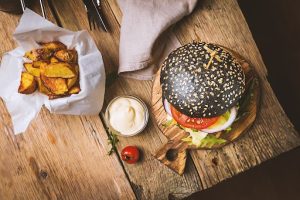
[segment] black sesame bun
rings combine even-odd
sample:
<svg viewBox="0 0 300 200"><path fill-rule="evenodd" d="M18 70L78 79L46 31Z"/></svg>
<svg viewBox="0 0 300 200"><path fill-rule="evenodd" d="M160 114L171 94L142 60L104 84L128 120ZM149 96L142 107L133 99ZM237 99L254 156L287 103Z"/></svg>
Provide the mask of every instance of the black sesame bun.
<svg viewBox="0 0 300 200"><path fill-rule="evenodd" d="M160 81L162 89L163 98L171 104L180 112L190 117L200 118L205 117L213 117L221 115L234 106L235 106L242 96L245 90L245 75L239 62L234 58L232 54L223 48L217 45L203 42L194 42L185 45L171 52L164 62L162 66Z"/></svg>

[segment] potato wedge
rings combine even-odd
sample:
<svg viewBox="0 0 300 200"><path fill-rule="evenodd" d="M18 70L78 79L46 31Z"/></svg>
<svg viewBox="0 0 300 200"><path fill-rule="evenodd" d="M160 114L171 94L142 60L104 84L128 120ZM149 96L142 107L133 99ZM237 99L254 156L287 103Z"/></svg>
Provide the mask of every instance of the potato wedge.
<svg viewBox="0 0 300 200"><path fill-rule="evenodd" d="M52 42L40 42L39 44L43 47L49 49L53 51L56 51L62 49L67 49L66 45L58 41L54 41Z"/></svg>
<svg viewBox="0 0 300 200"><path fill-rule="evenodd" d="M73 86L69 91L68 93L71 94L78 94L80 91L81 90L79 86Z"/></svg>
<svg viewBox="0 0 300 200"><path fill-rule="evenodd" d="M50 59L50 63L56 63L60 61L56 58L56 57L52 56Z"/></svg>
<svg viewBox="0 0 300 200"><path fill-rule="evenodd" d="M47 60L49 60L53 53L54 52L46 48L39 48L41 49L36 49L26 52L24 56L25 57L33 61Z"/></svg>
<svg viewBox="0 0 300 200"><path fill-rule="evenodd" d="M75 85L78 81L79 75L79 67L78 65L74 65L75 76L72 78L67 79L67 84L69 89Z"/></svg>
<svg viewBox="0 0 300 200"><path fill-rule="evenodd" d="M62 62L58 62L60 63L51 63L48 65L42 68L42 72L46 77L53 78L71 78L75 77L76 73L72 66L70 64Z"/></svg>
<svg viewBox="0 0 300 200"><path fill-rule="evenodd" d="M69 50L61 49L63 50L59 50L54 53L54 56L59 60L64 62L75 63L77 62L77 56L78 58L77 51L75 50Z"/></svg>
<svg viewBox="0 0 300 200"><path fill-rule="evenodd" d="M24 65L23 65L27 72L36 77L40 77L40 69L38 68L34 68L32 63L24 63Z"/></svg>
<svg viewBox="0 0 300 200"><path fill-rule="evenodd" d="M50 95L51 93L44 85L42 82L40 77L36 77L36 80L38 84L38 88L39 92L44 93L42 94Z"/></svg>
<svg viewBox="0 0 300 200"><path fill-rule="evenodd" d="M43 66L44 64L44 66L49 64L49 62L47 61L33 61L32 63L32 67L36 68L40 68L42 64Z"/></svg>
<svg viewBox="0 0 300 200"><path fill-rule="evenodd" d="M43 84L49 91L55 95L64 95L67 91L68 93L68 88L67 86L66 79L62 78L50 78L45 76L41 74L41 77L40 77Z"/></svg>
<svg viewBox="0 0 300 200"><path fill-rule="evenodd" d="M78 55L75 49L68 50L66 45L59 41L53 41L49 42L39 42L40 48L34 49L25 53L24 57L25 57L33 61L32 63L24 63L24 67L27 71L22 73L19 89L18 89L20 93L28 94L33 93L36 89L40 92L48 96L50 100L69 96L73 94L77 94L80 92L79 77Z"/></svg>
<svg viewBox="0 0 300 200"><path fill-rule="evenodd" d="M29 73L25 72L22 72L21 77L20 85L18 89L18 92L24 94L30 94L34 92L36 90L37 86L36 81L34 77L34 76Z"/></svg>

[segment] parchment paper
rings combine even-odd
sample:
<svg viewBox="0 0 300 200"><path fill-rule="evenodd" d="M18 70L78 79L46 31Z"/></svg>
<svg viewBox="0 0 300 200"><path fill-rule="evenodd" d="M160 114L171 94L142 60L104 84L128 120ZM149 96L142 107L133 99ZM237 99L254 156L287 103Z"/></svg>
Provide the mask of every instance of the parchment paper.
<svg viewBox="0 0 300 200"><path fill-rule="evenodd" d="M9 52L5 53L2 59L0 70L0 96L4 101L12 119L14 131L15 135L24 132L32 120L36 117L43 105L52 113L60 114L79 115L98 115L102 107L105 89L105 72L104 65L101 54L97 48L93 40L86 31L73 32L59 27L48 21L43 18L29 9L26 9L23 14L13 36L19 47ZM70 49L75 48L78 53L78 59L80 75L80 82L81 92L70 96L49 101L47 96L37 91L35 93L28 95L18 93L19 84L22 71L24 71L23 64L25 60L23 56L26 51L39 47L38 42L47 42L50 41L61 41Z"/></svg>

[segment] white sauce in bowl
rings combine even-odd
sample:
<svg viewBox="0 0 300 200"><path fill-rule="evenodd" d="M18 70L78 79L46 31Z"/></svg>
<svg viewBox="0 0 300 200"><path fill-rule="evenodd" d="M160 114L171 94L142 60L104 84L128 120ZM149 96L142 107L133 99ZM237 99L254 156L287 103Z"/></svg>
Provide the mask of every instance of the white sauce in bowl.
<svg viewBox="0 0 300 200"><path fill-rule="evenodd" d="M142 131L145 127L147 123L148 117L148 112L147 108L144 103L140 100L134 97L128 96L124 97L118 97L112 101L109 105L107 109L107 119L111 127L112 128L116 131L125 136L129 136L134 135Z"/></svg>

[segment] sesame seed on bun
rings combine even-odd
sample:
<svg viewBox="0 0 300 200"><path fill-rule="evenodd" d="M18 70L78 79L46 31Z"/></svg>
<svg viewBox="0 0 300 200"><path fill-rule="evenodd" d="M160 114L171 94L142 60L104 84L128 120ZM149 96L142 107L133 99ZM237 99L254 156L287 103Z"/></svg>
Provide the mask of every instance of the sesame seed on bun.
<svg viewBox="0 0 300 200"><path fill-rule="evenodd" d="M213 117L221 115L236 104L242 96L245 90L245 75L240 64L230 52L219 46L214 44L202 42L193 42L180 47L169 54L162 66L160 81L161 84L163 97L180 112L190 117L200 118L203 117Z"/></svg>

